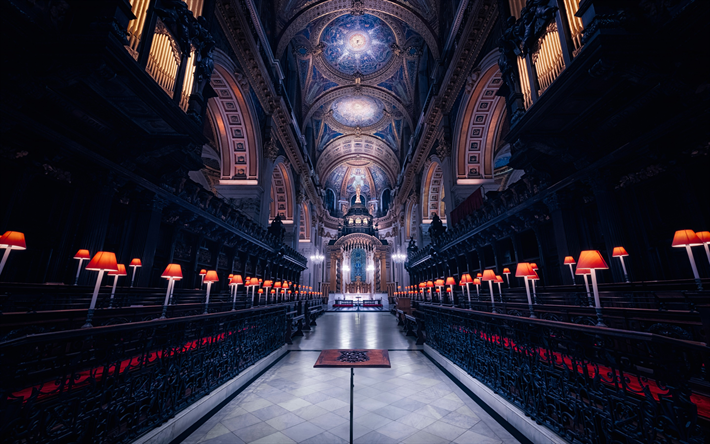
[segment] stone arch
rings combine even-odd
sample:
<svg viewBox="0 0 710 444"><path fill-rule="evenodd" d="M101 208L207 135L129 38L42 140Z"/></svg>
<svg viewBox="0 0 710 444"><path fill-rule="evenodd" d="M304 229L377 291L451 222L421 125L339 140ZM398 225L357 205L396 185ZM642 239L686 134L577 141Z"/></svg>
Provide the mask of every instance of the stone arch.
<svg viewBox="0 0 710 444"><path fill-rule="evenodd" d="M301 210L299 213L299 242L311 242L311 214L310 209L307 203L304 202L300 204L301 206Z"/></svg>
<svg viewBox="0 0 710 444"><path fill-rule="evenodd" d="M281 216L283 224L294 224L294 208L293 179L291 174L285 163L277 160L277 162L274 166L272 177L270 194L271 200L269 217L272 221L277 215Z"/></svg>
<svg viewBox="0 0 710 444"><path fill-rule="evenodd" d="M497 63L498 51L496 50L488 54L479 65L480 69L475 71L480 73L464 98L466 105L460 108L456 130L455 151L452 156L455 162L453 166L457 184L462 185L480 184L484 180L489 180L493 178L493 159L497 146L500 141L502 123L506 117L505 102L501 97L496 94L502 83L502 77Z"/></svg>
<svg viewBox="0 0 710 444"><path fill-rule="evenodd" d="M421 195L422 223L429 223L435 213L442 221L446 222L446 210L444 202L445 190L442 164L437 159L430 159L425 165L423 172Z"/></svg>
<svg viewBox="0 0 710 444"><path fill-rule="evenodd" d="M211 80L211 85L217 94L215 98L209 100L207 108L207 117L212 127L214 140L219 153L220 163L220 185L258 185L259 176L260 154L258 132L254 130L253 112L243 93L239 84L233 75L234 69L229 60L222 60L227 57L218 51L215 60L215 67Z"/></svg>

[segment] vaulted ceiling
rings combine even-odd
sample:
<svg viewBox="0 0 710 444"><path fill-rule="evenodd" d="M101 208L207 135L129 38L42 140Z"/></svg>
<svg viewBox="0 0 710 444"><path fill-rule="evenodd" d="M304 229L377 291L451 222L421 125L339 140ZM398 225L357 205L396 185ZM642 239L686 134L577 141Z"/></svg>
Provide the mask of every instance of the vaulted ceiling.
<svg viewBox="0 0 710 444"><path fill-rule="evenodd" d="M282 0L279 4L277 58L287 51L292 51L297 69L301 101L302 132L312 134L317 156L316 168L324 185L345 198L355 190L349 184L356 180L362 180L371 198L379 196L384 189L393 187L400 167L404 132L413 130L420 65L423 55L428 53L436 60L439 56L436 40L436 9L426 0L405 1L398 3L385 0L328 0L324 2L297 0Z"/></svg>

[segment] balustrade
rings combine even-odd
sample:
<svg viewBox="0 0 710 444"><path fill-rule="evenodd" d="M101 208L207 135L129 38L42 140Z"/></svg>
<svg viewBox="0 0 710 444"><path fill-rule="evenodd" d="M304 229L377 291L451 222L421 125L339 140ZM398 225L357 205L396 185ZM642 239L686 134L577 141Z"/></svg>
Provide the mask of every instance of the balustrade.
<svg viewBox="0 0 710 444"><path fill-rule="evenodd" d="M427 344L521 410L533 420L548 427L567 440L587 443L620 442L632 443L657 441L685 443L701 443L710 433L710 395L708 391L710 354L703 343L668 338L652 334L477 312L458 309L423 305L419 308L424 320Z"/></svg>
<svg viewBox="0 0 710 444"><path fill-rule="evenodd" d="M287 308L281 306L93 328L89 334L85 329L36 335L0 343L2 388L0 392L3 420L0 424L0 435L9 442L44 443L92 442L97 443L117 443L130 442L143 433L159 425L284 344Z"/></svg>

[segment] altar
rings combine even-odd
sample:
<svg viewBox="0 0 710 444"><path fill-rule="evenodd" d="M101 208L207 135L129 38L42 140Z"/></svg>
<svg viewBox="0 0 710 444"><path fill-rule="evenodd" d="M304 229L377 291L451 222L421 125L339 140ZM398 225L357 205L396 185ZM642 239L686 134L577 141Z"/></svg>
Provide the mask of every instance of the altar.
<svg viewBox="0 0 710 444"><path fill-rule="evenodd" d="M346 283L345 285L346 289L346 293L350 293L365 294L370 295L372 287L370 283L362 282L361 276L356 276L355 282Z"/></svg>
<svg viewBox="0 0 710 444"><path fill-rule="evenodd" d="M328 301L328 310L333 312L334 308L333 306L336 300L340 300L353 301L354 304L357 303L363 304L363 301L377 300L381 300L382 307L383 311L388 312L389 310L389 302L387 293L360 294L354 293L330 293Z"/></svg>

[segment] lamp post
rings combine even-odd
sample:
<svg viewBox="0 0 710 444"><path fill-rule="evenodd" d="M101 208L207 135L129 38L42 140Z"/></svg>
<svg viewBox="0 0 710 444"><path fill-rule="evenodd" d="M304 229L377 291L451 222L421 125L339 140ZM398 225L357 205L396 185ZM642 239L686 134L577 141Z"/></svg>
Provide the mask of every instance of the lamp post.
<svg viewBox="0 0 710 444"><path fill-rule="evenodd" d="M9 256L11 250L25 250L26 246L25 237L23 233L14 231L6 231L0 238L0 248L6 249L0 262L0 275L3 270Z"/></svg>
<svg viewBox="0 0 710 444"><path fill-rule="evenodd" d="M475 285L477 294L477 301L480 301L480 293L481 279L477 277L478 278L474 278L472 283Z"/></svg>
<svg viewBox="0 0 710 444"><path fill-rule="evenodd" d="M503 274L506 275L506 279L509 289L510 287L510 283L509 276L511 273L509 268L504 268L503 270Z"/></svg>
<svg viewBox="0 0 710 444"><path fill-rule="evenodd" d="M530 290L528 284L528 278L536 274L529 263L518 263L516 271L516 277L520 277L524 278L524 282L528 303L530 315L530 318L537 318L534 312L533 303L531 297Z"/></svg>
<svg viewBox="0 0 710 444"><path fill-rule="evenodd" d="M473 279L469 273L465 273L464 275L463 273L462 279L466 286L467 294L469 303L470 305L471 301L470 290L469 285L473 283Z"/></svg>
<svg viewBox="0 0 710 444"><path fill-rule="evenodd" d="M587 275L591 275L591 271L588 269L584 269L577 267L576 271L576 275L582 275L584 280L587 295L588 299L588 304L589 306L593 306L592 297L589 286L589 281L588 283Z"/></svg>
<svg viewBox="0 0 710 444"><path fill-rule="evenodd" d="M672 247L685 247L687 252L694 276L698 290L703 291L702 283L700 279L696 264L691 247L695 246L699 246L703 244L701 240L693 230L680 230L675 233L672 243Z"/></svg>
<svg viewBox="0 0 710 444"><path fill-rule="evenodd" d="M89 250L84 249L79 249L73 258L79 260L79 263L77 269L77 273L76 273L74 285L78 285L78 281L80 274L83 261L91 259L91 256Z"/></svg>
<svg viewBox="0 0 710 444"><path fill-rule="evenodd" d="M126 267L122 264L117 264L118 269L115 271L109 271L108 276L114 276L114 280L110 297L109 308L113 308L114 299L117 283L118 278L121 276L127 276Z"/></svg>
<svg viewBox="0 0 710 444"><path fill-rule="evenodd" d="M464 289L464 288L466 285L463 278L459 281L459 285L461 286L462 296L465 294ZM470 295L469 293L468 300L469 306L470 308Z"/></svg>
<svg viewBox="0 0 710 444"><path fill-rule="evenodd" d="M586 250L581 252L580 257L577 264L578 268L589 269L591 278L595 304L595 308L597 315L597 326L606 327L603 321L602 316L600 300L596 276L596 270L608 269L608 266L604 260L600 252L596 250Z"/></svg>
<svg viewBox="0 0 710 444"><path fill-rule="evenodd" d="M217 272L214 270L210 270L205 274L204 281L207 285L206 296L205 309L204 314L208 314L208 309L211 286L214 282L218 282L219 280Z"/></svg>
<svg viewBox="0 0 710 444"><path fill-rule="evenodd" d="M533 275L528 277L528 281L529 281L532 288L533 296L533 304L536 305L538 304L536 293L536 281L541 279L540 278L536 270L537 269L533 269Z"/></svg>
<svg viewBox="0 0 710 444"><path fill-rule="evenodd" d="M183 278L180 264L169 264L161 275L161 279L162 278L168 279L168 285L164 302L162 312L160 319L166 319L167 309L172 294L175 281Z"/></svg>
<svg viewBox="0 0 710 444"><path fill-rule="evenodd" d="M132 272L132 276L131 281L130 288L133 288L136 273L136 269L142 267L141 259L137 258L133 258L129 264L129 267L133 269Z"/></svg>
<svg viewBox="0 0 710 444"><path fill-rule="evenodd" d="M435 282L435 286L436 286L439 298L439 304L441 304L443 299L442 292L442 288L445 284L445 280L443 279L436 279Z"/></svg>
<svg viewBox="0 0 710 444"><path fill-rule="evenodd" d="M446 281L446 285L450 286L449 287L449 293L451 297L451 302L453 305L453 294L454 296L453 288L456 284L456 280L452 277L447 277Z"/></svg>
<svg viewBox="0 0 710 444"><path fill-rule="evenodd" d="M429 293L429 298L433 304L433 291L434 285L433 281L427 281L426 283L426 287Z"/></svg>
<svg viewBox="0 0 710 444"><path fill-rule="evenodd" d="M205 269L201 269L199 272L200 277L201 281L200 289L202 287L204 283L204 278L207 272L207 270Z"/></svg>
<svg viewBox="0 0 710 444"><path fill-rule="evenodd" d="M710 231L702 231L704 232L700 232L696 233L697 236L703 244L707 257L707 258L710 263Z"/></svg>
<svg viewBox="0 0 710 444"><path fill-rule="evenodd" d="M497 283L499 288L499 290L500 302L503 303L503 296L501 283L502 285L503 281L503 280L501 276L500 275L496 275L495 283Z"/></svg>
<svg viewBox="0 0 710 444"><path fill-rule="evenodd" d="M103 276L106 271L118 271L118 266L115 254L111 252L106 252L100 251L90 261L86 268L88 270L99 272L97 278L89 309L87 313L87 321L81 328L90 328L94 326L91 323L93 316L101 282Z"/></svg>
<svg viewBox="0 0 710 444"><path fill-rule="evenodd" d="M233 286L233 302L232 311L235 311L237 292L238 294L238 286L243 284L243 280L241 274L237 274L232 277L232 278L230 282Z"/></svg>
<svg viewBox="0 0 710 444"><path fill-rule="evenodd" d="M575 273L574 272L573 267L576 263L575 259L571 256L566 256L564 259L564 264L569 266L572 279L572 285L576 285L575 277Z"/></svg>
<svg viewBox="0 0 710 444"><path fill-rule="evenodd" d="M494 270L487 269L486 271L485 269L481 278L484 281L489 281L489 285L492 307L492 313L497 313L496 309L495 304L493 289L493 282L496 278Z"/></svg>
<svg viewBox="0 0 710 444"><path fill-rule="evenodd" d="M614 247L612 255L612 257L617 257L620 259L624 276L625 281L626 283L630 283L630 282L625 265L624 258L626 256L630 256L627 252L624 247Z"/></svg>

